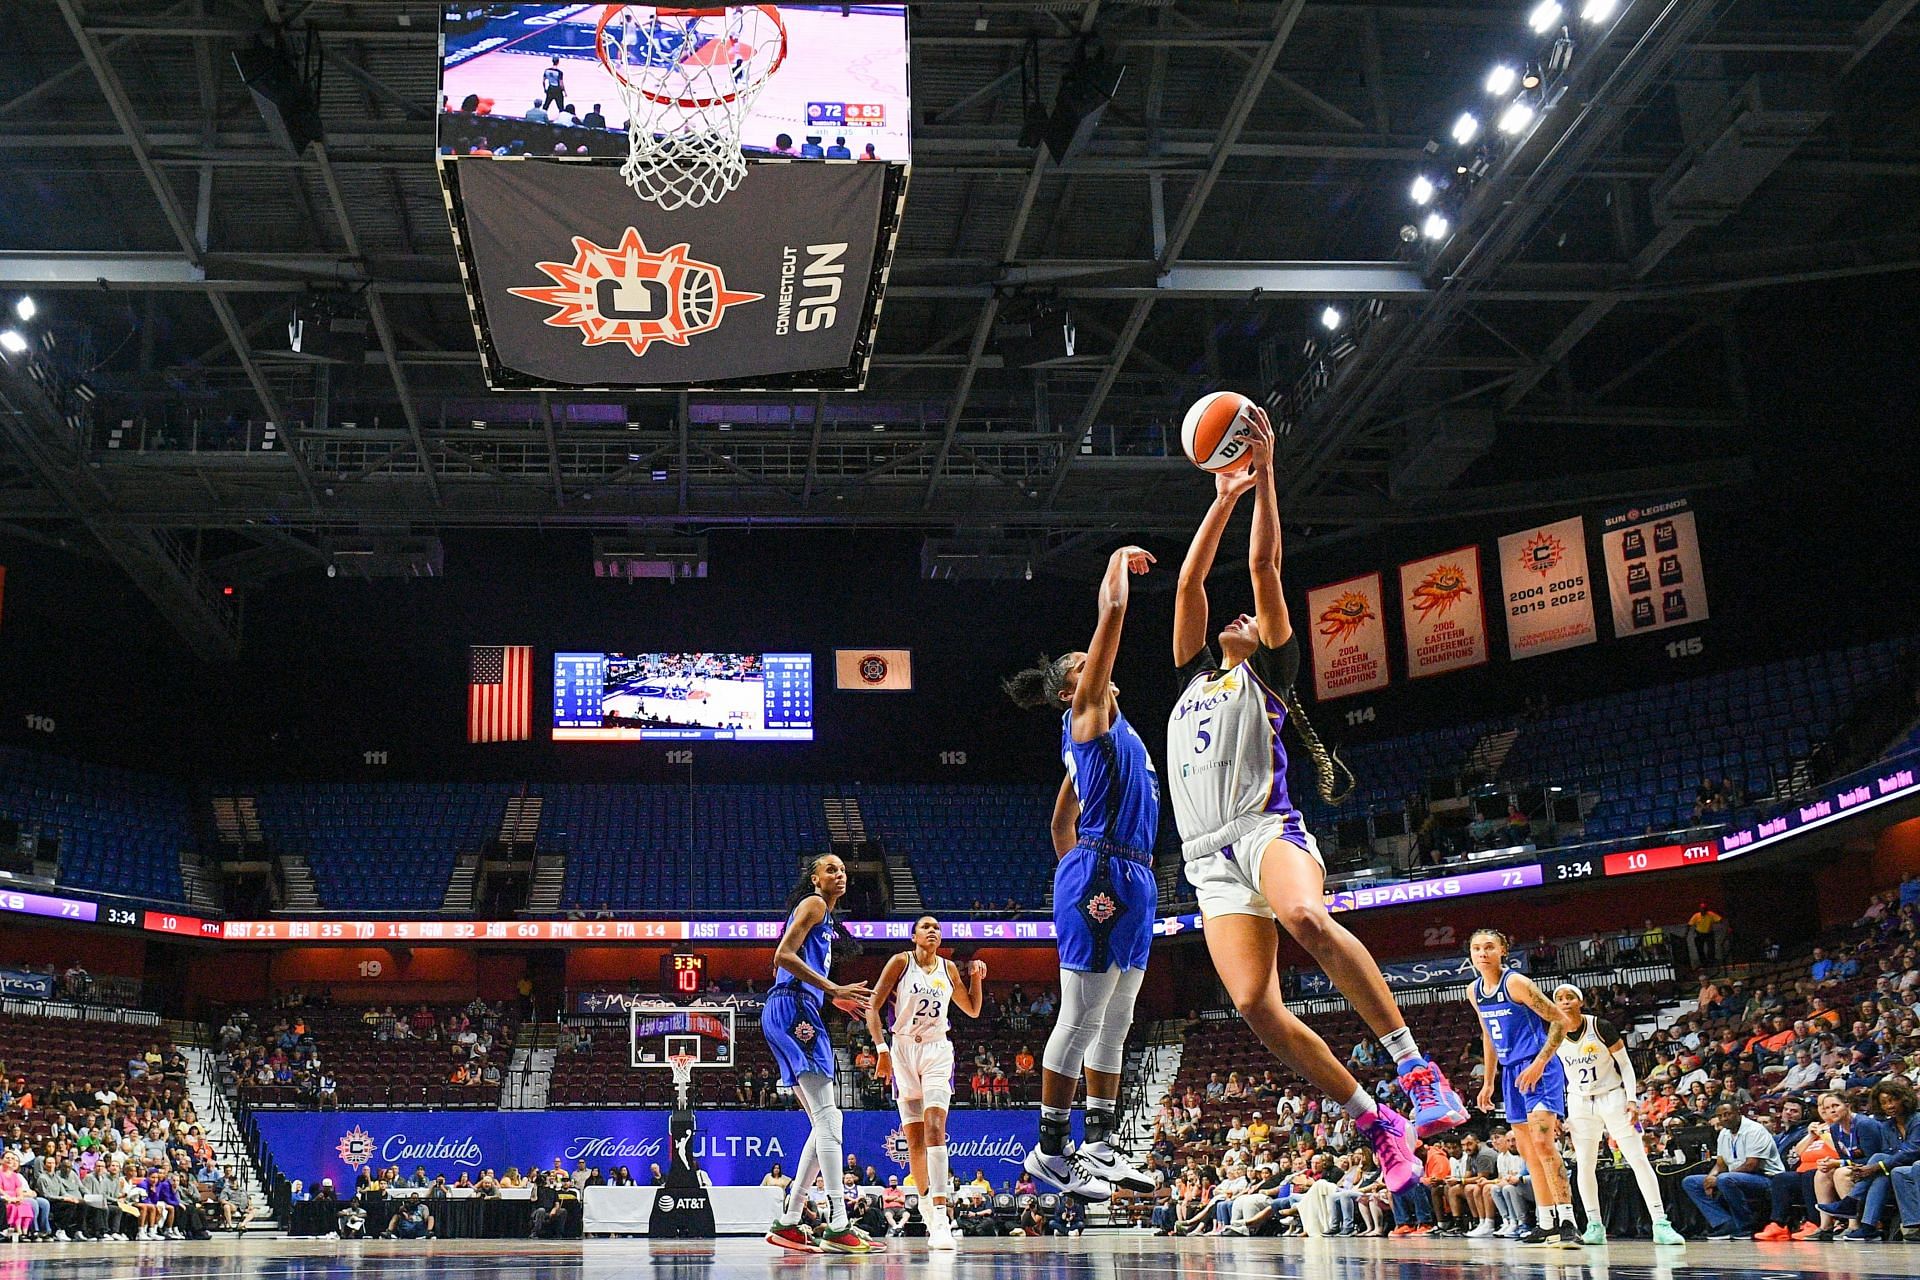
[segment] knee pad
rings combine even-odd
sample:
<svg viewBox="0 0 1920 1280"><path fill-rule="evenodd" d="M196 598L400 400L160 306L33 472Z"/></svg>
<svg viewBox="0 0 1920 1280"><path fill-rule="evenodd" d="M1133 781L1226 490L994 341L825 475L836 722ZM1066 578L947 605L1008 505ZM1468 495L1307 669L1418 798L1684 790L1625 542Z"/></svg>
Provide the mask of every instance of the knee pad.
<svg viewBox="0 0 1920 1280"><path fill-rule="evenodd" d="M1133 1022L1135 1000L1146 975L1144 970L1121 970L1106 1003L1097 1033L1086 1051L1085 1066L1106 1074L1120 1074L1124 1064L1124 1046Z"/></svg>

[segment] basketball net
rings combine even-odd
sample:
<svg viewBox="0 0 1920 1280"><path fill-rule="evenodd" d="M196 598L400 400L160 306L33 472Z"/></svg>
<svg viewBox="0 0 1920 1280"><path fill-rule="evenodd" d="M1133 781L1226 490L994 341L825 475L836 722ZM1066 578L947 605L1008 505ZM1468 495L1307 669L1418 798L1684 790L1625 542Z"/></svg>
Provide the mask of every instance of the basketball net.
<svg viewBox="0 0 1920 1280"><path fill-rule="evenodd" d="M678 1110L690 1109L690 1087L694 1066L697 1060L695 1055L677 1053L669 1055L668 1062L675 1091Z"/></svg>
<svg viewBox="0 0 1920 1280"><path fill-rule="evenodd" d="M638 195L666 209L703 206L723 198L743 180L747 166L740 142L743 126L761 90L786 59L787 31L775 4L697 8L608 3L600 19L596 40L599 57L611 74L628 115L629 155L621 174Z"/></svg>

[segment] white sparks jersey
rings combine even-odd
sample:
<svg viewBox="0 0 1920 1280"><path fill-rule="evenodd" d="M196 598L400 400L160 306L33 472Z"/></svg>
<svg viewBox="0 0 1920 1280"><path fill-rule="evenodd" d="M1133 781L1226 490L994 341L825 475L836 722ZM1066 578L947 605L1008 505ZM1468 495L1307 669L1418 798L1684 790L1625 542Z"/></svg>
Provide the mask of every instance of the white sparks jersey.
<svg viewBox="0 0 1920 1280"><path fill-rule="evenodd" d="M947 1036L953 989L948 962L942 957L932 971L923 970L909 952L904 973L895 989L893 1011L893 1035L916 1039Z"/></svg>
<svg viewBox="0 0 1920 1280"><path fill-rule="evenodd" d="M1185 859L1209 857L1245 836L1279 813L1300 817L1287 792L1287 756L1279 735L1288 711L1277 691L1291 681L1270 679L1279 673L1271 669L1283 655L1297 669L1297 651L1292 640L1278 650L1262 651L1229 671L1183 668L1188 678L1169 719L1167 737L1167 777ZM1270 658L1265 676L1256 668Z"/></svg>
<svg viewBox="0 0 1920 1280"><path fill-rule="evenodd" d="M1556 1051L1565 1069L1568 1093L1573 1096L1594 1097L1624 1089L1624 1081L1608 1047L1620 1041L1620 1035L1610 1024L1592 1015L1585 1015L1580 1033L1563 1039Z"/></svg>

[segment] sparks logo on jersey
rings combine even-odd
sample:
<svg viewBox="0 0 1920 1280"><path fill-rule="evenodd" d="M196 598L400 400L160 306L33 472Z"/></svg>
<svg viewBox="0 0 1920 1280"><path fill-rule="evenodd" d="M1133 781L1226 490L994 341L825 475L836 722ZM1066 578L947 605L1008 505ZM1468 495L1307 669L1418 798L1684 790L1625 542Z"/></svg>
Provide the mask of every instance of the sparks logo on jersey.
<svg viewBox="0 0 1920 1280"><path fill-rule="evenodd" d="M1562 541L1551 533L1543 530L1535 533L1520 549L1520 568L1535 572L1544 577L1549 575L1565 557L1566 549Z"/></svg>
<svg viewBox="0 0 1920 1280"><path fill-rule="evenodd" d="M510 288L508 293L557 308L544 322L549 326L578 328L584 346L623 342L636 357L643 356L655 341L685 347L692 336L718 328L728 307L764 300L762 294L728 290L719 266L688 257L689 244L679 243L660 253L649 252L636 228L629 227L618 245L609 249L578 235L572 239L577 254L572 262L540 262L535 265L556 283L552 286Z"/></svg>
<svg viewBox="0 0 1920 1280"><path fill-rule="evenodd" d="M1423 621L1435 611L1443 618L1461 598L1471 593L1464 571L1456 565L1443 563L1428 573L1410 594L1410 603L1420 614Z"/></svg>
<svg viewBox="0 0 1920 1280"><path fill-rule="evenodd" d="M792 1034L795 1040L803 1044L809 1043L816 1036L816 1028L808 1021L803 1020L796 1023L792 1029Z"/></svg>
<svg viewBox="0 0 1920 1280"><path fill-rule="evenodd" d="M1117 905L1112 897L1103 892L1095 895L1086 902L1085 911L1088 917L1100 925L1110 920L1118 911Z"/></svg>
<svg viewBox="0 0 1920 1280"><path fill-rule="evenodd" d="M898 1166L907 1167L910 1162L910 1147L903 1128L895 1127L888 1134L884 1143L884 1150L889 1159Z"/></svg>
<svg viewBox="0 0 1920 1280"><path fill-rule="evenodd" d="M1226 672L1216 681L1207 682L1203 687L1206 692L1211 693L1215 691L1228 694L1236 693L1240 686L1236 669Z"/></svg>
<svg viewBox="0 0 1920 1280"><path fill-rule="evenodd" d="M337 1153L342 1161L350 1168L357 1169L372 1160L375 1145L372 1135L357 1125L341 1137L337 1145Z"/></svg>
<svg viewBox="0 0 1920 1280"><path fill-rule="evenodd" d="M1366 596L1361 592L1348 591L1340 594L1321 614L1319 631L1330 647L1355 634L1375 618Z"/></svg>

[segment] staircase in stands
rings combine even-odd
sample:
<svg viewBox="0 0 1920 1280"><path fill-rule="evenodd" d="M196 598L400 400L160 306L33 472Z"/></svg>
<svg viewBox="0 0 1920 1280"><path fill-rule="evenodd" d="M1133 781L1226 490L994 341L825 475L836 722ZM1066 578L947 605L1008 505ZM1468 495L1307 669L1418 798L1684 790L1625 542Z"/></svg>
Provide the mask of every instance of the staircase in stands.
<svg viewBox="0 0 1920 1280"><path fill-rule="evenodd" d="M261 1175L255 1165L226 1097L214 1084L218 1077L211 1051L201 1046L180 1044L176 1036L176 1042L188 1064L187 1084L188 1094L202 1129L215 1151L219 1165L239 1180L256 1214L247 1228L251 1231L269 1231L277 1229Z"/></svg>
<svg viewBox="0 0 1920 1280"><path fill-rule="evenodd" d="M280 868L285 891L285 897L281 909L288 912L319 911L323 909L311 868L302 854L280 855L277 860Z"/></svg>
<svg viewBox="0 0 1920 1280"><path fill-rule="evenodd" d="M1518 735L1518 728L1507 728L1486 733L1478 739L1466 759L1462 772L1466 777L1490 781L1497 777Z"/></svg>
<svg viewBox="0 0 1920 1280"><path fill-rule="evenodd" d="M1130 1103L1118 1126L1118 1144L1137 1165L1143 1165L1153 1137L1154 1113L1162 1096L1178 1076L1184 1051L1179 1022L1155 1023L1149 1034L1149 1042L1139 1058L1136 1072L1125 1082L1128 1087L1122 1096Z"/></svg>
<svg viewBox="0 0 1920 1280"><path fill-rule="evenodd" d="M548 1105L557 1052L554 1047L528 1047L520 1044L514 1049L502 1082L499 1106L503 1110L544 1110Z"/></svg>
<svg viewBox="0 0 1920 1280"><path fill-rule="evenodd" d="M476 853L458 855L448 881L441 908L442 913L471 916L477 907L482 856Z"/></svg>
<svg viewBox="0 0 1920 1280"><path fill-rule="evenodd" d="M566 859L564 854L542 850L534 855L529 883L526 909L529 914L546 915L558 913L566 877Z"/></svg>

